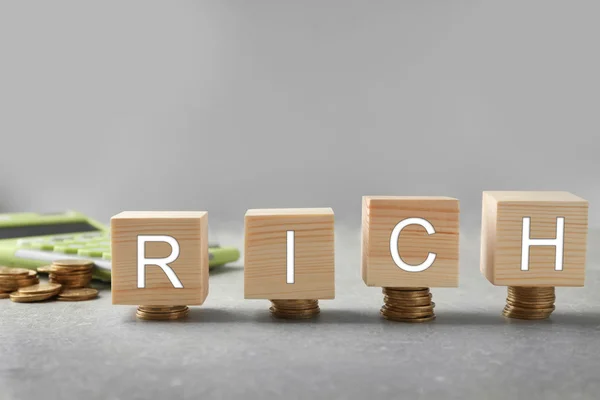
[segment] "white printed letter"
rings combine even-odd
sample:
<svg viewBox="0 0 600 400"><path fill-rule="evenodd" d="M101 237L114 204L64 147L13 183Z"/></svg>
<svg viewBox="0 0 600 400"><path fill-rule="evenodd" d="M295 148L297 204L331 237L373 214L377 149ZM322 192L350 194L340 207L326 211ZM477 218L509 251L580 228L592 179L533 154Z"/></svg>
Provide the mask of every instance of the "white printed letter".
<svg viewBox="0 0 600 400"><path fill-rule="evenodd" d="M522 250L521 271L529 271L529 251L530 246L556 246L555 269L557 271L562 271L563 267L564 239L564 231L565 217L557 217L557 222L556 239L530 239L530 233L531 217L523 217L522 242Z"/></svg>
<svg viewBox="0 0 600 400"><path fill-rule="evenodd" d="M137 241L137 246L138 252L137 257L138 261L137 265L138 275L138 288L145 288L145 269L147 265L155 265L160 267L165 272L171 283L176 288L183 288L183 286L174 272L169 266L168 264L173 262L179 257L180 248L178 243L172 236L150 235L139 235ZM171 246L172 250L171 254L165 258L153 258L147 259L145 256L145 242L166 242Z"/></svg>
<svg viewBox="0 0 600 400"><path fill-rule="evenodd" d="M294 283L295 266L295 262L294 258L295 254L295 231L287 231L287 280L286 280L289 285Z"/></svg>
<svg viewBox="0 0 600 400"><path fill-rule="evenodd" d="M428 234L431 235L435 233L435 229L427 220L420 218L408 218L398 223L393 230L390 239L390 250L392 258L398 267L408 272L420 272L425 270L431 266L435 260L437 254L433 253L428 253L428 257L422 264L413 266L404 263L399 254L398 245L399 235L404 228L409 225L419 225L425 228Z"/></svg>

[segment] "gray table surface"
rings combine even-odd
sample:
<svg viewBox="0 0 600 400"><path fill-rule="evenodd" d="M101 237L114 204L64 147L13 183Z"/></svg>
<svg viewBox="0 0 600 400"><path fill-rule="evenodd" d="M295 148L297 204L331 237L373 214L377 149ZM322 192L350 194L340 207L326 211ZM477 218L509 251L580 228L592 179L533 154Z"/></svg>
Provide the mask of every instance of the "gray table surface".
<svg viewBox="0 0 600 400"><path fill-rule="evenodd" d="M557 288L557 308L550 320L533 322L504 319L500 313L505 301L506 288L492 286L479 273L479 251L475 244L461 244L461 285L455 289L432 289L438 318L432 323L412 325L385 321L378 314L383 299L379 288L367 288L360 279L358 243L354 236L337 240L336 265L336 300L321 301L322 314L314 321L283 321L273 319L268 312L268 301L243 300L243 270L241 266L229 266L210 274L210 295L202 307L194 307L187 321L152 322L135 320L135 306L111 306L110 289L105 286L98 300L76 303L61 302L19 304L6 300L0 301L0 399L142 399L199 398L374 399L402 398L414 399L599 399L600 394L600 271L596 265L589 265L585 288Z"/></svg>

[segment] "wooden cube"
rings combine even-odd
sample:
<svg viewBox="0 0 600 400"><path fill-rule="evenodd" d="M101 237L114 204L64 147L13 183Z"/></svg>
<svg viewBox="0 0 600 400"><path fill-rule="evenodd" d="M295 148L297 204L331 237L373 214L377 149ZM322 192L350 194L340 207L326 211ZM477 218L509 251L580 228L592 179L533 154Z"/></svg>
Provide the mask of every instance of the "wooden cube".
<svg viewBox="0 0 600 400"><path fill-rule="evenodd" d="M481 271L492 284L503 286L584 286L588 222L588 201L567 192L525 191L483 191L481 253Z"/></svg>
<svg viewBox="0 0 600 400"><path fill-rule="evenodd" d="M112 303L128 305L163 305L167 306L182 305L201 305L208 295L209 256L208 249L208 212L123 212L111 218L112 270Z"/></svg>
<svg viewBox="0 0 600 400"><path fill-rule="evenodd" d="M272 300L285 299L333 299L335 295L334 268L334 214L332 208L306 208L304 209L260 209L248 210L245 216L245 244L244 291L246 299L268 299Z"/></svg>
<svg viewBox="0 0 600 400"><path fill-rule="evenodd" d="M457 287L459 274L459 200L447 197L379 196L364 196L362 208L362 260L361 267L363 280L368 286L387 287Z"/></svg>

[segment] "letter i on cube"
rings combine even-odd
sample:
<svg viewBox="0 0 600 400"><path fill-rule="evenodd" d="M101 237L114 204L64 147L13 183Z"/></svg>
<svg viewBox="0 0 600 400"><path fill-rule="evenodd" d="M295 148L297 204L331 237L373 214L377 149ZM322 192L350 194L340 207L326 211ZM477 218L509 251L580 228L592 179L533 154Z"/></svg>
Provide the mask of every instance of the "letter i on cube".
<svg viewBox="0 0 600 400"><path fill-rule="evenodd" d="M334 270L334 214L332 208L304 208L302 209L256 209L248 210L245 216L245 248L244 291L246 299L269 299L271 303L270 311L276 318L295 319L315 318L320 312L319 299L332 299L335 295Z"/></svg>

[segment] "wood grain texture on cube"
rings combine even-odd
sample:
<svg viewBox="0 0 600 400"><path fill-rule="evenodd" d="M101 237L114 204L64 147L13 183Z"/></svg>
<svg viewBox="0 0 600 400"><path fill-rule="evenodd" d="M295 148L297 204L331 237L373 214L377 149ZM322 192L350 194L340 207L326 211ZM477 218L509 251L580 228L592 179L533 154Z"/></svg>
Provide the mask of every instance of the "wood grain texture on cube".
<svg viewBox="0 0 600 400"><path fill-rule="evenodd" d="M584 286L588 225L588 201L568 192L544 191L483 191L482 202L481 256L480 270L493 285L506 286ZM565 217L563 271L555 271L556 246L530 246L529 268L526 272L521 270L523 223L523 217L530 217L530 239L556 239L558 217Z"/></svg>
<svg viewBox="0 0 600 400"><path fill-rule="evenodd" d="M201 305L208 295L208 214L204 212L161 212L134 211L121 213L111 218L112 274L112 304L135 305ZM184 288L175 288L161 268L155 265L146 265L146 288L137 288L137 239L139 235L164 235L173 237L178 243L180 248L179 258L169 264ZM145 247L147 258L164 258L169 256L173 250L167 242L148 242Z"/></svg>
<svg viewBox="0 0 600 400"><path fill-rule="evenodd" d="M334 249L334 214L332 208L303 208L299 209L258 209L248 210L245 216L244 293L246 299L331 299L335 298ZM293 285L286 282L287 271L287 233L290 229L295 233L295 277Z"/></svg>
<svg viewBox="0 0 600 400"><path fill-rule="evenodd" d="M457 287L459 280L459 202L456 198L432 196L364 196L362 203L362 251L361 269L363 280L368 286L387 287ZM436 253L435 263L422 272L409 272L402 269L394 262L390 249L391 234L397 224L408 218L423 218L435 228L435 234L429 235L423 227L418 225L409 225L402 230L397 243L400 256L405 263L411 265L419 265L425 261L429 253Z"/></svg>

